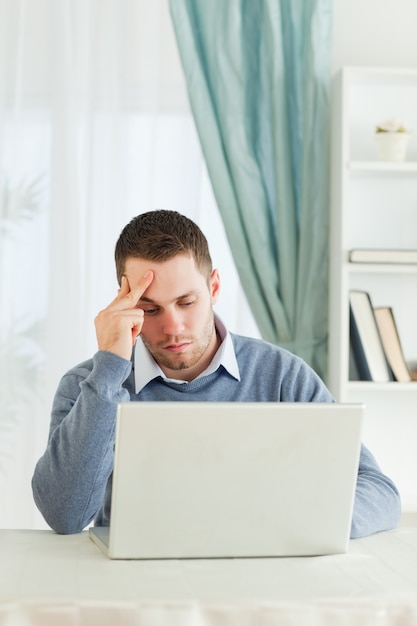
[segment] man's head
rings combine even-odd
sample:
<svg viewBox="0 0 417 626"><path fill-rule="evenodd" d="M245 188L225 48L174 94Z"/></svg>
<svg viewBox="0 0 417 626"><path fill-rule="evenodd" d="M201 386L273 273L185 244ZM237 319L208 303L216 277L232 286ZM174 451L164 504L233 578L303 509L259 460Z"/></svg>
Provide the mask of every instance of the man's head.
<svg viewBox="0 0 417 626"><path fill-rule="evenodd" d="M190 219L174 211L164 210L156 210L139 215L131 220L122 231L116 245L115 256L117 278L120 286L121 279L125 272L126 260L130 258L139 258L150 261L163 262L171 259L179 254L192 255L199 271L209 280L212 270L212 263L206 238L198 226Z"/></svg>
<svg viewBox="0 0 417 626"><path fill-rule="evenodd" d="M133 219L123 230L116 245L115 257L119 283L123 283L123 289L128 285L132 292L151 274L152 280L138 298L135 307L144 311L144 321L140 332L144 345L167 376L191 381L208 366L218 347L218 341L215 329L213 307L217 299L220 288L219 272L213 269L206 238L196 224L176 212L159 210L143 214Z"/></svg>

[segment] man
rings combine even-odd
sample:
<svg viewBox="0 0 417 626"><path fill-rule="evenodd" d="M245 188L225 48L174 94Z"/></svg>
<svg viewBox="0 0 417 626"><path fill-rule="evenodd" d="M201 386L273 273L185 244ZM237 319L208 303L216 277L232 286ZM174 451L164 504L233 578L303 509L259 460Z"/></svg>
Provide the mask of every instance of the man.
<svg viewBox="0 0 417 626"><path fill-rule="evenodd" d="M115 299L95 319L98 350L93 358L73 368L61 380L54 399L48 444L45 452L37 464L32 482L35 501L50 526L58 533L78 533L93 520L98 525L109 525L116 412L118 402L135 401L171 401L332 402L333 398L321 380L304 361L281 348L260 340L239 336L228 332L212 311L220 290L219 272L213 268L206 239L198 227L189 219L173 211L152 211L134 218L123 230L116 245L115 256L119 290ZM370 452L362 445L351 534L356 537L396 527L400 516L400 501L398 492L392 481L382 473Z"/></svg>

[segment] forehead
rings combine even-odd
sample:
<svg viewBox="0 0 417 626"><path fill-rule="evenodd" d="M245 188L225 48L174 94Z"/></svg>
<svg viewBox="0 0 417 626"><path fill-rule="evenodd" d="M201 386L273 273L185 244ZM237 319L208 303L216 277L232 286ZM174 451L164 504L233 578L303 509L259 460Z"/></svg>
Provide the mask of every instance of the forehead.
<svg viewBox="0 0 417 626"><path fill-rule="evenodd" d="M127 258L125 266L125 273L132 288L149 269L153 272L154 278L151 284L143 295L155 301L165 300L181 296L185 294L202 290L208 283L197 267L194 259L191 255L179 254L167 261L157 262L139 258Z"/></svg>

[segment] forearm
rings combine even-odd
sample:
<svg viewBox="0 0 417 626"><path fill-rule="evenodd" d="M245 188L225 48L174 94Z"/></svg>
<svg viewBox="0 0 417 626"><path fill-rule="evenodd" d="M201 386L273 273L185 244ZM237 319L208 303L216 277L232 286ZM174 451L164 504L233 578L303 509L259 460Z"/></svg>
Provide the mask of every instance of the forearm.
<svg viewBox="0 0 417 626"><path fill-rule="evenodd" d="M55 396L49 439L46 451L36 466L32 483L35 502L49 525L58 533L78 533L89 524L103 505L106 484L113 468L114 436L117 402L129 401L129 394L122 386L130 371L131 363L106 352L99 352L94 356L92 372L72 373L63 378Z"/></svg>
<svg viewBox="0 0 417 626"><path fill-rule="evenodd" d="M393 482L381 472L373 456L366 447L362 446L351 530L351 538L356 538L395 528L399 523L401 515L401 503L399 493Z"/></svg>

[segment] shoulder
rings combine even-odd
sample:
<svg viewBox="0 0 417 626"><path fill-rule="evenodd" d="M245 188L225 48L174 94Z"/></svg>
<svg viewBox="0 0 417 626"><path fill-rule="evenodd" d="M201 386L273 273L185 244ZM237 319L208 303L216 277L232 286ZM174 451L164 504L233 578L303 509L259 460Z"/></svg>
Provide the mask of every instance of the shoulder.
<svg viewBox="0 0 417 626"><path fill-rule="evenodd" d="M279 346L261 339L232 334L231 335L239 368L242 374L252 376L273 377L273 379L283 381L289 377L293 379L309 377L313 372L309 365L300 357Z"/></svg>
<svg viewBox="0 0 417 626"><path fill-rule="evenodd" d="M268 393L272 398L272 393L276 393L280 401L299 402L321 401L325 402L334 401L332 396L322 380L312 368L300 357L279 346L260 339L246 337L239 335L231 334L238 364L242 379L250 379L252 383L269 389Z"/></svg>
<svg viewBox="0 0 417 626"><path fill-rule="evenodd" d="M270 343L262 339L243 336L230 333L235 350L236 356L238 359L250 355L260 361L266 357L272 359L299 367L306 363L299 357L285 349L275 344Z"/></svg>

